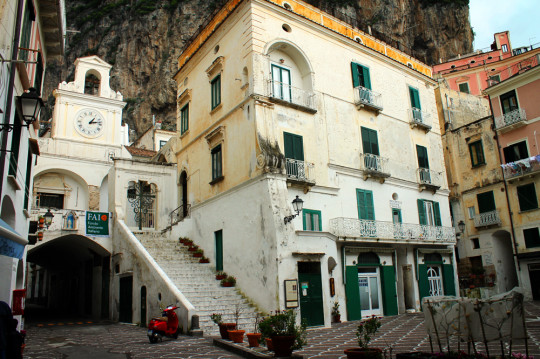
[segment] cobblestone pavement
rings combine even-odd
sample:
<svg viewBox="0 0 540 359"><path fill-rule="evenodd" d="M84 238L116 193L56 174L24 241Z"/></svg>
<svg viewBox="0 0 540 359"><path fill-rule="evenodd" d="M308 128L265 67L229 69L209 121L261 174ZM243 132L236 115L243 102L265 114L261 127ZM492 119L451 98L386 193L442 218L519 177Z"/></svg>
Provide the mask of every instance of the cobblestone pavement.
<svg viewBox="0 0 540 359"><path fill-rule="evenodd" d="M210 337L200 338L180 336L178 340L164 339L163 343L149 344L144 328L128 325L99 323L84 325L47 326L42 327L32 326L28 329L28 338L24 358L40 359L45 358L111 358L240 358L240 357L213 346ZM406 314L383 318L381 327L370 346L391 349L394 359L396 353L416 351L431 351L429 340L423 325L423 314ZM342 351L347 348L357 346L355 334L357 322L334 324L332 328L312 329L308 330L308 345L298 352L306 358L346 358ZM540 359L540 301L525 304L525 310L529 340L529 354ZM512 351L525 353L525 344L521 343L513 343ZM500 348L496 345L488 347L491 355L500 356ZM484 344L478 344L478 351L485 352ZM457 350L457 344L453 343L450 348ZM462 343L460 348L466 351L466 344Z"/></svg>

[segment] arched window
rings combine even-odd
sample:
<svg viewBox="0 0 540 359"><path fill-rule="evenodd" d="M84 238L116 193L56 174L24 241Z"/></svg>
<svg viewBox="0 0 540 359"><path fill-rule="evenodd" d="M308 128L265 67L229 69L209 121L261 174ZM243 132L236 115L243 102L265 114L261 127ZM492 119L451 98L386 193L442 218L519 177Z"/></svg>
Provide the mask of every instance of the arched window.
<svg viewBox="0 0 540 359"><path fill-rule="evenodd" d="M84 93L87 94L99 96L100 84L100 80L97 76L92 73L88 73L85 79Z"/></svg>
<svg viewBox="0 0 540 359"><path fill-rule="evenodd" d="M368 264L372 265L376 265L380 264L380 260L378 255L376 253L372 252L367 252L363 253L360 253L358 257L358 264L360 265L364 265Z"/></svg>
<svg viewBox="0 0 540 359"><path fill-rule="evenodd" d="M145 181L130 181L128 185L127 193L127 199L126 222L129 227L138 227L140 231L144 228L155 228L156 222L156 211L157 189L155 184L152 184Z"/></svg>

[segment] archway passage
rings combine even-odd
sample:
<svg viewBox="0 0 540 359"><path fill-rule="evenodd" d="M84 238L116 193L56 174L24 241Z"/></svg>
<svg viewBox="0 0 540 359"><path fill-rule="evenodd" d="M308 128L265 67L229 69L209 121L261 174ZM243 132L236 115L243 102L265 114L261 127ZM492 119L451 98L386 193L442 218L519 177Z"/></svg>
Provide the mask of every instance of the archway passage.
<svg viewBox="0 0 540 359"><path fill-rule="evenodd" d="M49 241L29 250L27 256L27 261L29 265L28 282L29 294L27 301L30 310L27 314L27 320L34 322L53 320L85 318L101 319L109 317L109 288L110 266L110 253L95 241L80 235L65 235Z"/></svg>

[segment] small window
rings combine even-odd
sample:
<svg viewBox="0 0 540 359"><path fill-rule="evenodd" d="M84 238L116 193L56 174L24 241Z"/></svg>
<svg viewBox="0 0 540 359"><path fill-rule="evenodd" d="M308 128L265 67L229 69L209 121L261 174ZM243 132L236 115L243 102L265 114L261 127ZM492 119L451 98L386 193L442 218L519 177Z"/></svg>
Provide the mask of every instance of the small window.
<svg viewBox="0 0 540 359"><path fill-rule="evenodd" d="M363 44L363 42L361 38L357 36L356 36L354 40L359 43L362 44Z"/></svg>
<svg viewBox="0 0 540 359"><path fill-rule="evenodd" d="M509 52L508 51L508 47L505 43L504 45L503 43L502 48L503 53Z"/></svg>
<svg viewBox="0 0 540 359"><path fill-rule="evenodd" d="M303 230L310 231L322 231L321 224L321 211L315 210L303 209Z"/></svg>
<svg viewBox="0 0 540 359"><path fill-rule="evenodd" d="M455 69L457 67L455 65L451 65L451 69Z"/></svg>
<svg viewBox="0 0 540 359"><path fill-rule="evenodd" d="M492 56L488 56L487 59L490 60L494 58Z"/></svg>
<svg viewBox="0 0 540 359"><path fill-rule="evenodd" d="M479 239L480 238L471 238L471 241L473 249L478 249L480 248Z"/></svg>
<svg viewBox="0 0 540 359"><path fill-rule="evenodd" d="M517 192L520 210L521 211L533 210L538 208L538 202L536 193L534 183L530 183L522 186L517 186Z"/></svg>
<svg viewBox="0 0 540 359"><path fill-rule="evenodd" d="M526 248L529 248L540 247L540 236L539 229L537 226L536 228L524 229L523 231L525 243Z"/></svg>
<svg viewBox="0 0 540 359"><path fill-rule="evenodd" d="M473 206L469 207L468 206L468 211L469 219L474 219L475 217L475 207Z"/></svg>
<svg viewBox="0 0 540 359"><path fill-rule="evenodd" d="M469 149L472 167L476 167L485 164L485 160L483 150L482 141L480 140L469 144Z"/></svg>
<svg viewBox="0 0 540 359"><path fill-rule="evenodd" d="M459 91L465 93L469 94L470 93L469 86L467 82L463 83L461 83L457 86L459 86Z"/></svg>
<svg viewBox="0 0 540 359"><path fill-rule="evenodd" d="M407 66L412 69L413 67L412 63L408 62L407 61Z"/></svg>
<svg viewBox="0 0 540 359"><path fill-rule="evenodd" d="M159 148L161 149L162 147L166 145L167 141L161 140L160 141Z"/></svg>
<svg viewBox="0 0 540 359"><path fill-rule="evenodd" d="M504 157L505 159L505 163L515 162L516 161L530 157L529 154L526 141L522 141L508 146L503 148Z"/></svg>
<svg viewBox="0 0 540 359"><path fill-rule="evenodd" d="M214 109L221 104L221 75L217 75L211 82L211 107L212 111Z"/></svg>
<svg viewBox="0 0 540 359"><path fill-rule="evenodd" d="M38 192L37 194L36 203L37 207L43 208L47 208L64 209L64 194L58 194Z"/></svg>
<svg viewBox="0 0 540 359"><path fill-rule="evenodd" d="M290 4L285 2L284 4L283 2L283 7L288 10L292 10L292 8Z"/></svg>
<svg viewBox="0 0 540 359"><path fill-rule="evenodd" d="M287 24L283 24L282 27L282 28L285 32L289 32L288 33L292 31L291 27Z"/></svg>
<svg viewBox="0 0 540 359"><path fill-rule="evenodd" d="M180 110L181 124L181 134L184 134L189 128L189 103L188 103Z"/></svg>
<svg viewBox="0 0 540 359"><path fill-rule="evenodd" d="M472 64L476 63L476 60L471 60L470 63Z"/></svg>
<svg viewBox="0 0 540 359"><path fill-rule="evenodd" d="M212 162L212 180L213 182L218 180L222 178L223 177L222 168L222 149L221 145L217 145L219 146L214 147L211 152Z"/></svg>
<svg viewBox="0 0 540 359"><path fill-rule="evenodd" d="M518 105L517 98L515 90L513 90L508 92L501 95L500 96L500 100L503 114L505 114L513 111L518 109Z"/></svg>

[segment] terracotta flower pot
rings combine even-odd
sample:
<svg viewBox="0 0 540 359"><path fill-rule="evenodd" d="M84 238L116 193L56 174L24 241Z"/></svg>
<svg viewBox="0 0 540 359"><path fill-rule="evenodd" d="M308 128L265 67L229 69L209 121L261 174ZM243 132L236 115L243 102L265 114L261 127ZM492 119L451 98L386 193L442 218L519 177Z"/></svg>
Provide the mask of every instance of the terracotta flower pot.
<svg viewBox="0 0 540 359"><path fill-rule="evenodd" d="M338 315L333 315L332 318L332 322L335 323L341 323L340 317L342 316Z"/></svg>
<svg viewBox="0 0 540 359"><path fill-rule="evenodd" d="M345 350L344 351L344 352L347 356L348 359L382 359L382 350L378 348L369 348L365 349L361 348L350 348Z"/></svg>
<svg viewBox="0 0 540 359"><path fill-rule="evenodd" d="M266 340L266 344L267 348L269 351L273 351L274 350L272 342L272 340L273 339L269 338L264 339Z"/></svg>
<svg viewBox="0 0 540 359"><path fill-rule="evenodd" d="M193 255L193 257L200 258L203 256L203 253L196 253L196 251Z"/></svg>
<svg viewBox="0 0 540 359"><path fill-rule="evenodd" d="M193 252L195 252L198 248L194 246L190 246L188 250L188 251Z"/></svg>
<svg viewBox="0 0 540 359"><path fill-rule="evenodd" d="M209 259L207 258L201 258L199 261L199 263L209 263Z"/></svg>
<svg viewBox="0 0 540 359"><path fill-rule="evenodd" d="M226 278L228 276L224 275L217 275L215 276L216 280L221 280Z"/></svg>
<svg viewBox="0 0 540 359"><path fill-rule="evenodd" d="M44 224L45 220L45 218L39 218L38 221L40 224Z"/></svg>
<svg viewBox="0 0 540 359"><path fill-rule="evenodd" d="M38 232L37 235L39 241L42 241L43 237L43 232Z"/></svg>
<svg viewBox="0 0 540 359"><path fill-rule="evenodd" d="M243 330L228 330L229 339L233 341L235 343L241 343L243 342L243 338L245 331Z"/></svg>
<svg viewBox="0 0 540 359"><path fill-rule="evenodd" d="M221 286L224 287L232 287L233 285L233 284L229 282L224 282L226 283L222 283Z"/></svg>
<svg viewBox="0 0 540 359"><path fill-rule="evenodd" d="M295 335L288 336L271 336L273 349L276 357L287 357L291 356L292 352L292 347L295 341Z"/></svg>
<svg viewBox="0 0 540 359"><path fill-rule="evenodd" d="M246 335L248 339L249 347L259 347L259 342L261 337L261 333L247 333Z"/></svg>
<svg viewBox="0 0 540 359"><path fill-rule="evenodd" d="M229 339L228 330L233 330L236 328L236 324L234 323L220 323L219 326L220 334L222 339Z"/></svg>

